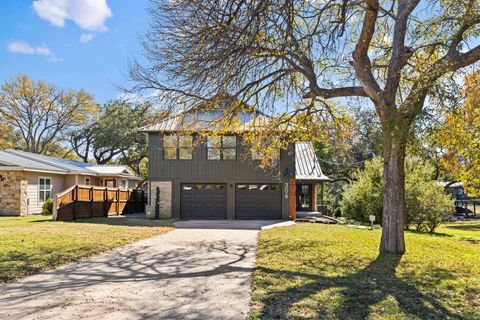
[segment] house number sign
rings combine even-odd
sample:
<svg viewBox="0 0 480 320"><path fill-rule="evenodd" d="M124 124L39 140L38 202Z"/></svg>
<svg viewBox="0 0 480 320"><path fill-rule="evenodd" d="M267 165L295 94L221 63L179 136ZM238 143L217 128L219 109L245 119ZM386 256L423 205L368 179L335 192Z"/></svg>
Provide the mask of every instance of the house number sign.
<svg viewBox="0 0 480 320"><path fill-rule="evenodd" d="M285 199L288 199L289 189L288 182L287 182L285 183L284 184L284 195Z"/></svg>

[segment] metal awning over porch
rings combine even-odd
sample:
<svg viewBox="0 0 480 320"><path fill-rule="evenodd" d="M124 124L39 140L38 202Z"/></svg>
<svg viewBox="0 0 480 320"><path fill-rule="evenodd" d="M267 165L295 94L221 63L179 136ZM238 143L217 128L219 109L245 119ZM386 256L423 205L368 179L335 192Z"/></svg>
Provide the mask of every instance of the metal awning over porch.
<svg viewBox="0 0 480 320"><path fill-rule="evenodd" d="M316 183L314 182L330 181L331 179L323 174L320 164L311 142L299 142L295 144L295 178L298 182L300 180L302 181Z"/></svg>

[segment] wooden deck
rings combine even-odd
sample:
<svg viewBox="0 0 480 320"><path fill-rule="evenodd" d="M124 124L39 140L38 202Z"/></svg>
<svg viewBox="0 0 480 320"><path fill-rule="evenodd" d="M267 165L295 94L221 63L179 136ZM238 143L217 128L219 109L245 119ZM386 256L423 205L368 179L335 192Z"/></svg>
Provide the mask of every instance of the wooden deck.
<svg viewBox="0 0 480 320"><path fill-rule="evenodd" d="M111 215L115 215L138 212L143 212L146 200L145 195L143 190L136 190L104 187L81 185L76 185L56 195L54 202L53 219L62 221L73 220L81 218L105 217Z"/></svg>

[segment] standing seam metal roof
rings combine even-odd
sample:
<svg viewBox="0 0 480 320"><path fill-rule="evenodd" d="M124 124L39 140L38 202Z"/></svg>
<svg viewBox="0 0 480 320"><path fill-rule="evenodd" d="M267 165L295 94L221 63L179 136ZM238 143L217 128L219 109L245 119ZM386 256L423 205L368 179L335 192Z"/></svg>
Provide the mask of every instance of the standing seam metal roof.
<svg viewBox="0 0 480 320"><path fill-rule="evenodd" d="M29 170L54 172L72 174L86 174L94 176L106 176L110 175L128 178L130 179L141 180L131 173L126 166L101 166L75 161L35 154L17 150L5 150L0 152L0 166L15 167L21 168Z"/></svg>
<svg viewBox="0 0 480 320"><path fill-rule="evenodd" d="M27 160L29 165L23 167L33 169L42 169L43 165L52 168L51 170L63 172L68 173L78 173L95 174L95 172L85 167L90 166L90 164L69 160L62 159L38 154L35 154L23 151L17 150L6 150L2 153L7 153L11 155L15 156L15 163L27 163Z"/></svg>
<svg viewBox="0 0 480 320"><path fill-rule="evenodd" d="M295 178L299 180L322 180L327 181L331 179L324 175L321 169L318 159L311 142L299 142L295 144Z"/></svg>
<svg viewBox="0 0 480 320"><path fill-rule="evenodd" d="M59 168L56 166L41 162L28 158L23 157L11 152L12 150L6 150L0 152L0 162L4 164L9 167L18 167L30 169L35 170L49 171L63 173L67 173L68 171L64 169Z"/></svg>
<svg viewBox="0 0 480 320"><path fill-rule="evenodd" d="M223 110L208 110L210 111L188 113L176 115L166 119L158 123L142 127L138 130L141 132L172 132L194 130L198 131L202 130L206 131L218 129L215 127L221 124L215 122L221 119L225 116ZM237 113L236 118L238 120L238 124L233 124L231 129L238 131L249 131L256 130L267 127L272 118L260 112L246 112L242 111Z"/></svg>

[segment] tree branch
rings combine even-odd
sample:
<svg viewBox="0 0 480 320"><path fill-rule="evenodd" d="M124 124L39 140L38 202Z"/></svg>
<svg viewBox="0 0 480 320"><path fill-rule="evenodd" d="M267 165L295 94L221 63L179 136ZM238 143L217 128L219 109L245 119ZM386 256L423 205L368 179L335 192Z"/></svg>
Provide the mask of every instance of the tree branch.
<svg viewBox="0 0 480 320"><path fill-rule="evenodd" d="M326 99L340 97L350 97L357 96L366 97L368 96L363 87L359 86L352 86L350 87L345 87L328 89L324 88L315 87L310 92L303 96L304 99L308 98L312 98L319 97Z"/></svg>
<svg viewBox="0 0 480 320"><path fill-rule="evenodd" d="M385 106L385 102L381 94L382 91L374 77L371 68L371 63L368 52L375 30L376 22L379 9L379 5L378 0L365 0L366 6L364 19L362 29L353 54L353 63L358 79L361 83L367 95L374 101L376 106ZM383 108L377 108L381 118L385 117Z"/></svg>
<svg viewBox="0 0 480 320"><path fill-rule="evenodd" d="M385 96L390 104L394 104L400 81L401 75L401 71L407 62L406 56L410 57L412 53L405 46L405 38L407 30L408 20L412 12L418 4L420 0L411 0L409 1L400 1L398 5L398 14L395 22L393 39L392 44L392 51L387 73L385 88Z"/></svg>

